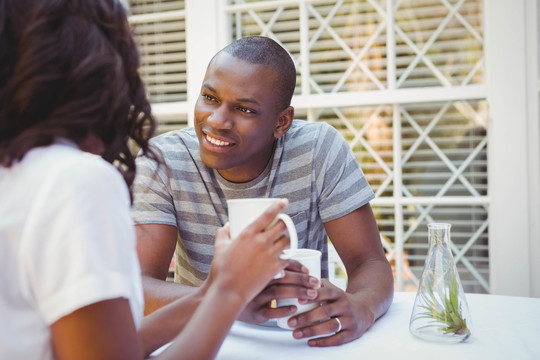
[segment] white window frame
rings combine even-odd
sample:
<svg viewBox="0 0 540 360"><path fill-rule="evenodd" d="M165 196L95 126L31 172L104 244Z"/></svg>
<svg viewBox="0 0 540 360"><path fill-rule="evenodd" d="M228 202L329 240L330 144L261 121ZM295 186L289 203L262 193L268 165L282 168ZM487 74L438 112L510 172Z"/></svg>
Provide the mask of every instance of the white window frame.
<svg viewBox="0 0 540 360"><path fill-rule="evenodd" d="M539 80L538 73L539 62L538 47L539 35L538 2L533 0L516 0L512 1L485 1L486 76L490 117L488 165L489 171L490 220L489 227L491 292L495 294L530 296L540 297L540 266L538 262L540 255L540 198L539 194L540 180Z"/></svg>

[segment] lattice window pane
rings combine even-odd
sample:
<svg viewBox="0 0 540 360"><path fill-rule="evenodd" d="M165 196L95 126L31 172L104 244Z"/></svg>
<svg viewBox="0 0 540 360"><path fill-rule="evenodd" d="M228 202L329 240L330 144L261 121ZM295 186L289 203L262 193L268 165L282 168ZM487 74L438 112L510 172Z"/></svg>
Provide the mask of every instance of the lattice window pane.
<svg viewBox="0 0 540 360"><path fill-rule="evenodd" d="M311 93L331 93L383 89L386 85L386 51L384 18L370 2L349 1L342 2L331 2L327 4L315 4L308 6L309 13L310 69L312 81L311 86Z"/></svg>
<svg viewBox="0 0 540 360"><path fill-rule="evenodd" d="M430 0L396 0L395 20L396 46L395 52L397 86L402 88L435 86L451 86L483 83L483 45L482 0L462 1ZM387 89L387 84L386 15L387 17L386 0L371 0L361 1L340 1L316 2L308 5L310 93L329 93ZM299 5L269 9L242 11L232 18L237 37L263 35L273 37L289 50L300 70L300 15ZM297 93L302 85L299 78ZM238 0L234 3L241 4L247 2Z"/></svg>
<svg viewBox="0 0 540 360"><path fill-rule="evenodd" d="M487 194L487 145L485 125L487 114L485 101L469 102L421 103L400 106L401 122L401 138L403 197L430 196L478 196ZM427 249L427 223L436 221L452 223L453 229L453 241L456 247L455 254L466 245L469 250L460 255L458 266L466 291L485 292L489 290L487 277L489 269L487 245L487 208L482 206L462 206L450 207L412 204L404 207L405 237L404 269L405 289L413 289L421 272ZM351 146L370 184L378 197L392 196L394 191L393 132L393 112L391 106L327 108L312 110L315 121L324 121L336 127ZM392 261L392 250L395 245L395 217L393 208L375 207L376 220ZM306 118L307 110L301 110L296 113L298 118Z"/></svg>
<svg viewBox="0 0 540 360"><path fill-rule="evenodd" d="M485 101L478 102L456 102L406 105L402 107L402 124L401 139L403 155L402 159L403 183L406 190L404 196L478 196L487 194L487 139L486 135L487 111Z"/></svg>
<svg viewBox="0 0 540 360"><path fill-rule="evenodd" d="M487 210L481 206L427 206L411 205L404 208L404 215L407 224L405 242L403 247L407 266L410 270L410 276L406 279L409 284L417 285L418 280L421 276L428 249L428 239L427 224L431 222L447 222L452 224L451 232L452 250L465 292L476 292L485 293L489 292L488 280L489 276L489 260L487 222ZM429 208L429 215L424 217L423 213Z"/></svg>
<svg viewBox="0 0 540 360"><path fill-rule="evenodd" d="M386 81L385 60L385 43L383 18L372 5L364 1L329 1L308 4L310 79L311 93L329 93L380 89ZM256 35L270 36L282 44L291 54L295 61L298 73L301 68L300 45L300 11L297 5L268 10L251 10L242 12L232 18L237 37ZM296 93L300 92L302 78L298 77Z"/></svg>
<svg viewBox="0 0 540 360"><path fill-rule="evenodd" d="M483 42L482 1L411 0L402 0L395 13L397 83L398 87L452 86L479 83L483 83Z"/></svg>

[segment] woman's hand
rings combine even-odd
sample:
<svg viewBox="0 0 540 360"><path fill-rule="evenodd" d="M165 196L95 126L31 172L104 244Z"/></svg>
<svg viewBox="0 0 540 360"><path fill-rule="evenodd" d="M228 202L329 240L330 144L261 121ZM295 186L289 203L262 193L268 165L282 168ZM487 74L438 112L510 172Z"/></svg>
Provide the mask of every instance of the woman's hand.
<svg viewBox="0 0 540 360"><path fill-rule="evenodd" d="M228 224L217 231L214 252L214 257L210 273L207 281L208 285L215 283L225 291L232 291L240 296L245 305L262 290L275 276L281 272L288 262L279 258L281 253L289 243L289 238L283 234L287 228L281 220L269 227L275 218L289 203L285 198L274 204L249 226L235 239L231 239Z"/></svg>

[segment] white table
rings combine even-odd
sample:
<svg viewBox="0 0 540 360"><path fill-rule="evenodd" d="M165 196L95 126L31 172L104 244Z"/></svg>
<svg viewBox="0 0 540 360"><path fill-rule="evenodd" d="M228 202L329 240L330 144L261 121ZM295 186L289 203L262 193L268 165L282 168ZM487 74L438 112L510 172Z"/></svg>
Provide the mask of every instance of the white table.
<svg viewBox="0 0 540 360"><path fill-rule="evenodd" d="M473 294L466 294L472 320L472 335L465 343L453 344L436 344L417 339L409 333L408 326L416 293L395 293L394 301L387 314L377 321L371 329L359 339L344 345L327 348L312 348L306 345L306 340L294 340L290 331L277 328L257 326L236 322L229 333L217 356L218 360L267 359L307 359L311 360L324 359L333 360L366 359L434 359L438 360L445 359L457 360L470 359L508 359L513 360L540 359L540 299L532 298Z"/></svg>

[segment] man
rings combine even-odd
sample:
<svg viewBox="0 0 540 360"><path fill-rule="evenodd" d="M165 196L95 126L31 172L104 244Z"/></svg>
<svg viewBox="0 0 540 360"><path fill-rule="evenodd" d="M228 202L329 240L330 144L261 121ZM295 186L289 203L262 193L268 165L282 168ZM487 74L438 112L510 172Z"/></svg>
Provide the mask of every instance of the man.
<svg viewBox="0 0 540 360"><path fill-rule="evenodd" d="M286 197L291 202L286 211L292 218L297 229L300 247L319 249L323 252L322 276L327 277L328 267L327 234L331 239L347 270L348 286L345 292L324 279L320 285L297 263L290 264L283 278L274 280L249 304L239 319L254 324L294 313L295 307L271 308L272 299L291 298L320 302L321 306L309 312L290 318L294 338L318 337L307 342L312 346L329 346L344 343L360 337L389 307L393 294L393 277L380 242L378 230L369 202L374 195L349 147L339 133L327 124L293 120L294 110L290 103L295 88L296 72L292 60L286 51L270 38L256 36L237 40L216 54L209 64L195 108L195 127L164 134L154 139L153 145L161 150L170 169L169 174L142 157L138 163L133 216L137 225L138 249L143 275L147 313L177 298L194 292L189 286L165 282L170 260L176 249L176 281L191 286L203 286L211 263L215 230L228 221L226 199L246 197ZM185 296L186 309L195 308L200 300L195 296Z"/></svg>

